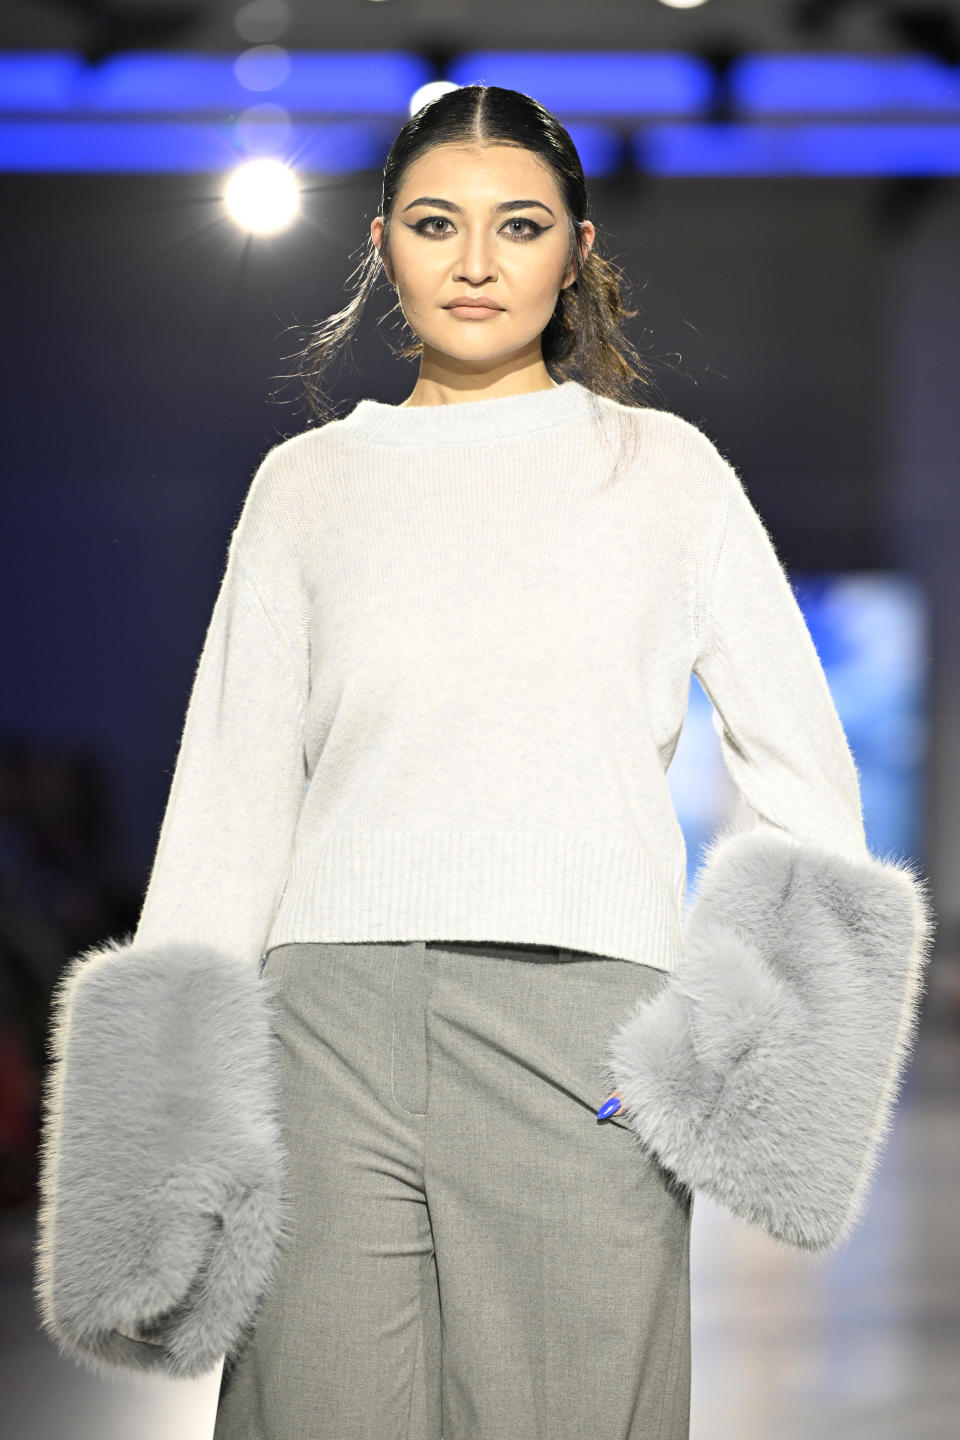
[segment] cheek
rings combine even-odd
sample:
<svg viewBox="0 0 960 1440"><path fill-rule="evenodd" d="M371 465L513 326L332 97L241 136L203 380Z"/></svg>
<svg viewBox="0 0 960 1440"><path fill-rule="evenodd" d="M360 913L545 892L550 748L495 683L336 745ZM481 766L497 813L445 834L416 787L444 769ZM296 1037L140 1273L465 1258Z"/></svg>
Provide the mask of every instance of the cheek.
<svg viewBox="0 0 960 1440"><path fill-rule="evenodd" d="M551 247L549 251L545 250L535 257L535 262L530 265L530 293L536 293L540 303L552 304L556 293L563 281L566 267L566 251L560 247Z"/></svg>
<svg viewBox="0 0 960 1440"><path fill-rule="evenodd" d="M428 241L420 241L416 247L399 247L395 253L395 268L398 281L411 303L430 300L446 282L449 260L445 263Z"/></svg>
<svg viewBox="0 0 960 1440"><path fill-rule="evenodd" d="M530 292L530 306L541 312L552 313L556 303L558 290L563 277L552 270L549 274L538 277L536 285Z"/></svg>

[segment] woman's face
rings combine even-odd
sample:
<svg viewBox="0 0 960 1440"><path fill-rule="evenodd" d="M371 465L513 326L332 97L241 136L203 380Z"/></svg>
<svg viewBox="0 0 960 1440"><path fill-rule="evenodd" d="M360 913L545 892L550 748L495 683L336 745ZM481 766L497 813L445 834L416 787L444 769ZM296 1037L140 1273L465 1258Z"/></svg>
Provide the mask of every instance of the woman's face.
<svg viewBox="0 0 960 1440"><path fill-rule="evenodd" d="M548 167L534 153L508 144L485 146L438 145L418 158L408 171L394 204L389 253L382 260L409 326L423 342L423 359L452 372L494 371L516 357L541 357L540 337L555 309L558 292L577 277L569 226L559 190ZM447 307L462 294L494 302L501 309L458 312ZM381 248L384 220L378 215L371 224L371 239ZM594 239L594 227L587 221L581 228L585 256Z"/></svg>

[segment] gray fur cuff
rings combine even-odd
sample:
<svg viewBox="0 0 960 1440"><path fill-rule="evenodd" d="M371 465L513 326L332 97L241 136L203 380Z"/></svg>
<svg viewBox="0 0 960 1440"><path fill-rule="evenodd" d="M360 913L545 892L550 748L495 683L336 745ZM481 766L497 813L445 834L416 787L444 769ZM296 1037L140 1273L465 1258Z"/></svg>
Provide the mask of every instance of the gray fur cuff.
<svg viewBox="0 0 960 1440"><path fill-rule="evenodd" d="M818 1252L841 1247L862 1214L914 1043L935 921L925 882L905 860L842 857L766 828L718 836L706 852L679 966L656 998L635 1009L608 1041L605 1071L623 1100L625 1122L676 1178L789 1246Z"/></svg>
<svg viewBox="0 0 960 1440"><path fill-rule="evenodd" d="M100 1375L122 1370L156 1370L183 1378L199 1376L240 1346L258 1311L291 1226L267 978L207 945L178 943L154 946L111 940L70 959L51 999L50 1064L44 1082L35 1292L43 1326L65 1355Z"/></svg>

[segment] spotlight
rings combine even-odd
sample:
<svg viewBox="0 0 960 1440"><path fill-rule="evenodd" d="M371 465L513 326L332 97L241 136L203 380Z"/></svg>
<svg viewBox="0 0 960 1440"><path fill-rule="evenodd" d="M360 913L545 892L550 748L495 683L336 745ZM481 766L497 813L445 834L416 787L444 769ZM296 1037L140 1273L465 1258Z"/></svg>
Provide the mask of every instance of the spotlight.
<svg viewBox="0 0 960 1440"><path fill-rule="evenodd" d="M299 211L299 188L295 174L286 164L272 157L263 157L246 163L232 173L225 188L224 201L228 213L237 225L254 234L267 235L274 234L287 228Z"/></svg>

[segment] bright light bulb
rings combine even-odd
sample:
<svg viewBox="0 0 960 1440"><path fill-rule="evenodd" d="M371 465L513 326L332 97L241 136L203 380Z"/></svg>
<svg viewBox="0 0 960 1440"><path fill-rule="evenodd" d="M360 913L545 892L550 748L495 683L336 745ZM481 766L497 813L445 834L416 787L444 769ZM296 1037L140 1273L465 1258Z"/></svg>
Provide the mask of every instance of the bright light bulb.
<svg viewBox="0 0 960 1440"><path fill-rule="evenodd" d="M245 163L232 173L225 188L224 201L228 213L237 225L254 234L274 234L286 228L299 213L299 188L294 171L281 161L271 157L262 157Z"/></svg>
<svg viewBox="0 0 960 1440"><path fill-rule="evenodd" d="M419 110L442 95L458 88L455 82L439 80L428 82L418 88L411 97L409 104L409 113L412 117Z"/></svg>

